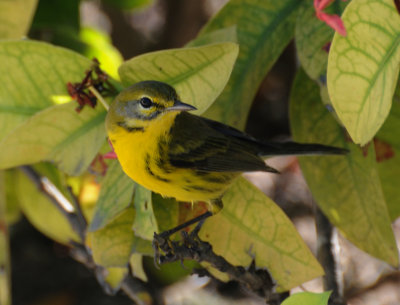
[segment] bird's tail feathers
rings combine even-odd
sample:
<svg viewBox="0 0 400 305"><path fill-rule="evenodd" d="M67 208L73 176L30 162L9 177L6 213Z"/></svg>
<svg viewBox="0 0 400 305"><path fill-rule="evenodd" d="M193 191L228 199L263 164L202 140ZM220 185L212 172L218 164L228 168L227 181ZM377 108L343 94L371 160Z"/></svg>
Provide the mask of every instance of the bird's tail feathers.
<svg viewBox="0 0 400 305"><path fill-rule="evenodd" d="M278 141L273 143L262 143L259 154L261 156L267 156L290 155L343 155L349 152L347 149L336 147L319 144L307 143L285 142L279 143Z"/></svg>

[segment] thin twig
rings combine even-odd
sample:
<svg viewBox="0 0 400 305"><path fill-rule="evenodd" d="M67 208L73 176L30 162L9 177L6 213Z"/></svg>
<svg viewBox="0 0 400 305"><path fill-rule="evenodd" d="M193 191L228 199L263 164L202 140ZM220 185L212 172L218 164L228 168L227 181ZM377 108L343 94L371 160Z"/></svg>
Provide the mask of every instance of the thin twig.
<svg viewBox="0 0 400 305"><path fill-rule="evenodd" d="M103 267L96 265L91 254L91 251L85 246L84 241L87 229L87 223L79 206L79 201L74 197L76 207L64 196L62 194L50 180L40 175L30 166L22 166L20 168L37 187L39 191L43 193L66 218L69 222L72 228L78 233L81 238L81 243L70 242L71 248L70 255L76 260L83 264L89 269L93 270L99 283L105 292L112 293L111 289L104 279L105 272L102 272ZM128 297L140 305L154 305L163 304L154 295L148 286L140 280L135 278L129 273L121 284L121 290L125 292Z"/></svg>
<svg viewBox="0 0 400 305"><path fill-rule="evenodd" d="M337 272L337 268L335 260L332 249L332 242L333 228L331 224L327 218L315 204L315 214L317 234L317 257L323 268L324 268L325 274L323 281L324 283L324 290L331 290L332 292L329 301L329 305L347 305L346 301L345 301L340 288L340 283Z"/></svg>
<svg viewBox="0 0 400 305"><path fill-rule="evenodd" d="M98 101L100 101L100 102L106 110L107 111L109 110L109 106L107 102L106 102L102 96L93 86L89 86L88 89L94 94Z"/></svg>
<svg viewBox="0 0 400 305"><path fill-rule="evenodd" d="M219 271L227 273L231 279L236 281L243 285L248 290L266 299L271 304L279 304L280 295L275 292L275 284L267 270L256 270L254 263L247 269L241 266L235 266L231 264L224 258L218 255L213 252L211 244L202 240L198 237L198 233L201 223L189 234L182 232L183 238L182 242L171 241L162 234L154 234L154 243L166 254L158 258L160 263L179 261L186 259L196 260L198 262L206 262L210 264Z"/></svg>

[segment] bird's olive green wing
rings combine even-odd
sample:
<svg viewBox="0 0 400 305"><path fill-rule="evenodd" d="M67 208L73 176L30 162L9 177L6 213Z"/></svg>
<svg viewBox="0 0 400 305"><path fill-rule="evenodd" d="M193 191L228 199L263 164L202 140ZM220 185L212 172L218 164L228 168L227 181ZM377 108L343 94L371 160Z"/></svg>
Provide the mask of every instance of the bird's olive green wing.
<svg viewBox="0 0 400 305"><path fill-rule="evenodd" d="M222 124L221 125L226 127L226 132L217 129L210 125L210 122L219 123L212 121L190 114L186 112L182 112L177 116L174 124L170 132L170 141L168 155L170 163L175 167L186 168L192 168L198 170L210 172L234 172L257 171L265 171L276 172L276 170L267 166L261 158L257 156L258 147L257 142L250 139L246 141L246 135L237 130Z"/></svg>

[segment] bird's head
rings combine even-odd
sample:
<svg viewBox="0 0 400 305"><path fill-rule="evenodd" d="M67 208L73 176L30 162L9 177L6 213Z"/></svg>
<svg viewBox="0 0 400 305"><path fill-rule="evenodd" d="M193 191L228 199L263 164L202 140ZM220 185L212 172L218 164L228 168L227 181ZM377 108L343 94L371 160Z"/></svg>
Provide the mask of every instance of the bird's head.
<svg viewBox="0 0 400 305"><path fill-rule="evenodd" d="M113 129L119 126L129 130L133 130L139 128L144 128L150 124L155 120L158 120L168 113L195 110L196 108L188 104L182 103L179 99L175 89L166 83L155 81L142 81L131 86L123 90L115 99L111 105L106 118L106 126L108 130Z"/></svg>

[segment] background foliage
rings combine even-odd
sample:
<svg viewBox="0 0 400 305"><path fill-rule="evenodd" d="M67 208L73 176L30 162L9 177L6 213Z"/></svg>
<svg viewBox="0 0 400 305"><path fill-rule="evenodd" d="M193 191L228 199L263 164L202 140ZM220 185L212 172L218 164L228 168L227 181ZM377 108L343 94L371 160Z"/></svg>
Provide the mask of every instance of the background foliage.
<svg viewBox="0 0 400 305"><path fill-rule="evenodd" d="M67 93L67 83L80 83L96 56L117 90L141 80L152 79L167 82L175 87L182 100L198 107L198 114L244 129L251 109L276 61L285 54L294 40L299 65L290 93L290 122L293 139L300 142L314 142L346 148L351 152L347 156L299 158L301 168L317 204L329 220L345 238L362 250L394 267L398 266L398 249L391 225L400 215L398 179L400 172L399 101L400 17L393 0L376 1L370 0L334 1L326 10L327 14L341 14L347 36L341 36L316 17L312 1L285 0L279 1L231 0L203 24L201 30L186 39L173 24L156 34L145 27L154 37L146 42L135 27L124 24L129 12L145 12L159 5L150 1L102 1L100 6L114 22L119 32L107 32L81 24L80 9L89 1L0 1L0 71L3 76L0 87L0 224L0 228L17 226L22 214L43 234L67 247L84 246L91 250L94 263L102 269L104 285L115 293L123 284L128 271L142 281L175 282L197 265L190 261L186 270L176 263L157 272L146 263L153 254L151 244L153 233L168 229L204 211L204 205L192 206L161 197L134 183L122 171L117 160L104 160L102 155L109 150L104 127L105 109L99 105L76 112L77 104ZM244 178L240 178L223 197L224 209L206 222L200 233L201 238L211 243L214 251L234 265L249 266L254 258L255 267L268 270L276 281L278 291L286 291L323 274L323 269L298 233L292 222L277 204ZM46 177L77 210L81 207L89 223L84 241L65 216L21 171L21 166L29 164L41 177ZM0 304L7 304L10 279L9 236L4 229L0 238L0 265L8 271L0 275ZM282 304L326 304L329 294L303 294L289 298ZM183 2L165 4L176 17L184 6L183 17L190 13ZM224 281L227 276L211 267L203 265L217 279ZM136 302L147 302L149 295L136 295ZM137 48L127 48L126 41Z"/></svg>

